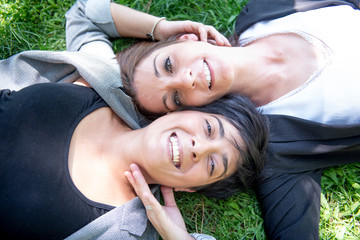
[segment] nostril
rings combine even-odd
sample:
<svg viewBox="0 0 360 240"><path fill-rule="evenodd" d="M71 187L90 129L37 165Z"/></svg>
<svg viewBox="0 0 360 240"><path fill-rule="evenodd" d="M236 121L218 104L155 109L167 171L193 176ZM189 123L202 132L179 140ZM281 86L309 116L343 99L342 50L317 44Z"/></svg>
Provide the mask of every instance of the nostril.
<svg viewBox="0 0 360 240"><path fill-rule="evenodd" d="M193 154L193 158L196 158L196 154L194 152Z"/></svg>
<svg viewBox="0 0 360 240"><path fill-rule="evenodd" d="M192 146L195 146L195 142L196 141L192 140Z"/></svg>

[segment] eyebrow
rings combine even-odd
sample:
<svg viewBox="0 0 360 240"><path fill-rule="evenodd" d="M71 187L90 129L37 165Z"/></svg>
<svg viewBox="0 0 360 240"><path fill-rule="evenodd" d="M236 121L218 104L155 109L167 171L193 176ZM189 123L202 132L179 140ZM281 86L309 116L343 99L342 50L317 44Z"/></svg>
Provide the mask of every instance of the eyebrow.
<svg viewBox="0 0 360 240"><path fill-rule="evenodd" d="M219 125L219 133L221 138L223 138L225 135L224 127L222 121L216 116L212 115L212 117L214 117L217 121ZM224 170L222 174L218 177L216 178L220 178L225 175L228 169L228 158L224 153L222 156L223 161L222 161L224 166Z"/></svg>
<svg viewBox="0 0 360 240"><path fill-rule="evenodd" d="M214 117L218 122L219 126L220 131L219 129L220 137L221 137L223 138L225 134L224 127L222 122L217 116L213 115L210 116Z"/></svg>
<svg viewBox="0 0 360 240"><path fill-rule="evenodd" d="M161 77L159 71L157 69L156 64L156 60L158 56L157 54L154 58L153 64L154 68L155 76L160 78Z"/></svg>
<svg viewBox="0 0 360 240"><path fill-rule="evenodd" d="M161 76L158 70L157 69L156 64L156 60L158 56L157 54L154 58L153 63L154 70L155 74L156 77L160 78ZM163 103L165 107L168 111L171 111L169 107L168 107L166 102L167 98L167 97L166 93L165 93L162 98Z"/></svg>

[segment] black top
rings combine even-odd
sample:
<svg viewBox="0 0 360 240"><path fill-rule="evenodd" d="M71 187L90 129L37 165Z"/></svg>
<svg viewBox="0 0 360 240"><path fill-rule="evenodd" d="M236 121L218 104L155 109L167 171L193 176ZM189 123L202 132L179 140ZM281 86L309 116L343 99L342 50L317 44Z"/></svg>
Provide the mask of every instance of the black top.
<svg viewBox="0 0 360 240"><path fill-rule="evenodd" d="M0 234L9 238L28 239L62 239L113 208L112 206L97 203L90 200L80 193L71 180L68 168L68 153L71 137L77 125L86 115L99 108L107 105L92 89L71 84L57 84L52 83L34 85L17 92L11 92L7 90L0 92L0 134L1 138L0 151Z"/></svg>

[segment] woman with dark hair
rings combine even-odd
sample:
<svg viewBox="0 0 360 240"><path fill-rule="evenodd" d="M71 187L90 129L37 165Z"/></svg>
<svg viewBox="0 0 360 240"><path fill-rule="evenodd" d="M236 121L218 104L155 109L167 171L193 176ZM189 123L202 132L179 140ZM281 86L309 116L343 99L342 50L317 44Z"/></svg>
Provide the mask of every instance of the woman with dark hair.
<svg viewBox="0 0 360 240"><path fill-rule="evenodd" d="M265 118L258 113L250 101L239 96L233 96L222 99L212 105L172 113L158 119L144 128L133 130L107 105L93 89L68 83L44 83L30 86L17 92L5 90L0 92L1 100L0 134L2 138L0 149L1 168L0 181L0 212L2 217L0 223L1 234L10 238L63 239L115 207L122 209L119 214L130 214L121 220L131 224L131 229L123 227L117 233L119 239L157 239L156 233L144 214L144 210L124 175L130 170L133 163L141 169L147 184L159 184L188 191L198 191L206 195L221 198L230 196L240 189L250 187L255 176L262 170L267 139L267 130ZM190 237L184 228L182 239ZM227 106L219 109L218 104Z"/></svg>
<svg viewBox="0 0 360 240"><path fill-rule="evenodd" d="M120 66L124 90L144 114L157 116L184 106L199 106L215 100L227 94L239 93L249 97L264 114L270 114L271 126L270 145L268 149L268 161L264 171L257 179L256 192L263 209L265 220L265 228L268 238L318 239L318 231L321 170L326 167L359 161L357 128L360 123L360 106L357 102L360 85L358 79L360 73L357 64L360 53L359 43L360 35L355 29L360 20L359 1L322 1L318 0L306 1L275 1L251 0L239 15L232 48L217 46L197 41L198 37L190 34L154 43L141 43L118 54L117 59ZM339 161L340 155L345 157Z"/></svg>
<svg viewBox="0 0 360 240"><path fill-rule="evenodd" d="M239 15L237 29L239 40L243 47L230 49L224 48L200 48L201 43L179 41L175 47L188 43L190 52L183 50L182 63L189 63L193 56L197 57L194 67L179 66L189 76L196 76L195 81L190 78L179 78L176 71L178 66L170 56L162 56L158 58L159 62L150 61L150 68L139 67L134 77L134 83L125 88L118 78L112 76L93 79L88 75L85 79L109 104L118 113L123 110L130 111L128 107L121 105L125 102L132 107L132 99L125 95L123 90L131 94L129 86L133 88L134 99L142 109L160 114L177 108L181 105L199 105L211 101L231 91L242 92L248 96L259 106L265 104L266 113L272 113L273 106L278 107L279 113L291 116L270 116L271 124L271 134L267 165L257 181L256 191L264 211L265 228L268 238L317 239L318 235L317 229L318 225L321 168L339 164L338 156L345 156L341 163L358 161L358 152L353 152L358 144L357 124L338 127L332 118L338 115L339 91L344 85L337 87L335 81L327 83L327 75L332 79L346 79L348 86L358 76L356 67L350 67L357 62L350 59L358 53L358 34L350 26L358 21L358 10L354 10L349 7L358 8L358 1L317 1L274 1L252 0ZM93 7L96 2L90 0L85 8L82 0L68 13L67 36L69 50L85 52L106 45L108 50L94 52L106 55L109 51L112 59L114 55L107 34L112 37L119 36L116 18L112 19L110 13L102 15L106 20L102 21L100 8ZM228 68L227 61L234 63L241 63L246 66L240 74L234 74L233 68ZM159 90L165 86L153 80L159 80L157 74L168 80L169 91L165 94ZM213 76L218 74L212 61L225 63L220 68L221 77ZM358 91L355 84L350 95L346 90L342 97L354 97ZM352 116L344 114L341 119L334 119L340 123L350 116L350 123L357 123ZM148 123L140 115L134 114L129 119L136 118L143 125ZM343 71L334 71L339 77L329 71L333 67L340 67L345 62ZM349 108L340 110L355 112L358 106L349 104ZM332 44L347 35L347 43ZM316 104L322 92L327 102ZM115 60L109 65L113 66L112 71L120 71ZM203 59L206 53L212 53L215 60ZM318 79L326 82L326 84L316 90ZM174 91L183 87L189 90L189 97L181 91ZM230 58L236 51L242 52L238 59ZM309 89L314 93L312 97L302 97ZM146 70L151 72L143 78L137 75ZM157 20L159 30L167 22ZM106 68L94 66L94 74ZM231 76L244 77L245 81L234 80ZM238 89L230 83L245 83ZM79 31L79 23L85 23L87 27ZM193 35L186 35L181 40L188 38L198 39ZM203 92L193 90L202 85ZM342 52L341 47L349 47L346 51ZM256 22L263 20L269 20L279 18L273 21ZM132 122L125 118L123 119L132 126ZM304 121L292 116L303 117ZM180 84L176 88L170 84ZM356 104L356 99L348 102ZM198 59L199 50L203 51ZM288 101L294 101L286 107ZM351 54L346 57L341 53ZM140 97L151 99L147 101ZM251 50L253 54L246 54ZM230 57L223 57L225 53Z"/></svg>
<svg viewBox="0 0 360 240"><path fill-rule="evenodd" d="M8 129L13 129L16 124L12 125L6 118L2 118L5 133L4 138L20 138L25 137L26 141L34 143L26 151L16 144L17 142L8 141L3 145L6 150L1 153L5 155L17 149L17 157L24 161L24 165L28 166L29 172L24 172L23 169L18 169L19 165L10 167L15 171L8 171L9 174L3 174L2 187L1 189L5 191L1 196L6 196L9 198L0 198L8 208L2 208L3 214L9 217L6 222L1 222L8 232L29 233L28 237L33 234L36 235L41 235L43 230L44 236L49 233L44 230L48 229L55 234L55 230L60 236L65 236L80 227L92 220L89 232L80 231L70 237L70 239L80 239L96 237L109 238L110 235L113 238L130 238L130 235L141 240L141 236L146 239L157 238L144 213L144 209L139 199L135 198L113 209L113 205L109 206L103 206L102 202L109 203L108 195L104 195L101 200L96 192L104 181L96 181L94 190L88 189L86 182L81 181L82 177L76 177L74 181L80 181L81 190L78 191L77 186L67 173L66 166L54 165L49 166L48 162L38 162L36 170L31 171L33 157L38 159L52 151L47 146L55 148L58 142L54 143L55 135L47 142L41 145L47 149L41 149L42 155L36 156L37 149L41 148L40 144L35 144L35 140L42 141L51 137L46 133L46 138L38 133L41 132L47 132L41 128L48 126L48 122L41 126L34 124L40 131L24 136L19 133L8 136L12 132ZM93 0L87 1L79 1L72 9L80 15L71 15L75 17L70 25L79 27L72 32L75 37L74 43L70 41L69 46L76 46L81 48L79 52L64 52L34 51L22 52L0 62L0 71L2 76L1 83L1 88L9 88L13 90L17 90L36 83L53 82L76 82L80 84L85 81L91 83L96 91L116 113L107 113L117 119L116 115L120 116L121 122L130 129L139 129L140 127L148 125L150 121L137 112L134 107L130 98L122 91L123 87L120 79L118 65L112 56L111 44L103 32L99 34L98 27L89 20L85 21L80 20L85 16L84 5L90 6L86 12L95 18L109 15L111 11L115 14L122 17L116 18L122 27L121 31L123 36L144 37L148 35L153 39L159 40L175 33L184 32L191 32L197 34L202 40L212 39L221 45L228 44L227 40L212 27L190 21L165 21L161 18L156 17L132 10L126 7L108 2L104 5L101 1ZM229 180L224 181L221 189L223 193L217 194L218 198L233 194L238 189L250 186L254 177L250 178L245 178L237 175L242 173L249 174L249 171L253 171L253 174L257 174L261 168L263 164L262 160L252 163L252 158L260 154L246 154L245 146L239 144L235 144L235 139L229 139L232 144L240 150L239 154L244 158L243 162L235 164L235 168L243 167L235 174L231 175ZM73 107L86 103L86 99L75 99L71 90L68 97L68 91L60 91L61 87L53 87L42 87L38 86L40 92L39 96L43 96L41 90L48 91L54 95L41 98L26 96L37 101L40 107L42 103L44 108L51 106L50 110L45 112L53 113L72 114L70 109L62 109L58 111L60 107L72 100L75 105L70 104L65 107ZM64 193L64 198L74 198L65 204L70 204L57 209L52 203L57 199L54 194L58 194L58 190ZM34 193L37 197L28 201L28 203L34 203L33 207L24 212L19 208L13 211L9 210L26 202L23 200L29 196L29 192ZM175 222L180 224L182 236L188 236L180 213L170 213L172 221L167 221L167 223ZM43 201L42 210L34 213L35 209L40 203L40 196L49 197L53 200L48 202ZM260 131L264 138L258 142L260 148L264 147L266 143L266 126L258 126L265 131ZM210 184L195 187L205 194L214 195L214 191L209 192ZM66 181L71 189L75 191L75 195L70 192L66 192L69 188L52 185ZM22 94L17 93L7 96L9 92L2 92L4 99L14 99L14 95L18 96ZM24 183L21 189L24 192L19 192L13 187L18 179L18 184ZM14 161L12 162L3 162L2 169L12 164L21 163ZM214 160L209 158L209 169L215 169ZM46 222L52 222L51 217L57 223L49 228L46 226ZM110 19L106 19L98 24L105 28L110 25L105 23ZM132 209L131 214L125 218L122 218L124 211L128 213L128 209ZM208 133L214 128L210 124L204 126ZM50 104L51 100L46 98L57 97L56 104ZM247 141L243 141L245 145L252 149L254 145ZM105 89L102 85L105 78L109 85ZM32 116L29 120L39 119L32 113L27 116ZM49 175L57 176L50 181L46 181ZM58 211L64 217L60 219L56 218ZM101 225L94 228L92 224L96 224L104 220ZM179 165L176 155L172 155L175 157L174 164ZM116 191L120 199L124 200L121 196L122 192ZM94 103L97 107L105 106L105 103L100 104ZM225 101L239 101L237 97ZM108 218L108 215L114 216L112 223ZM82 203L77 205L71 205L78 200ZM84 43L81 38L82 34L86 35ZM226 158L222 158L224 163L231 161ZM12 185L8 185L9 181L14 176ZM85 32L78 29L83 27L89 32ZM74 214L78 215L75 221L72 220ZM254 125L255 135L259 129ZM16 201L7 202L10 199L18 198ZM75 87L66 88L74 90L80 89ZM105 181L109 181L109 177L114 175L109 174ZM107 187L105 186L99 190L106 191ZM117 32L110 26L109 31ZM95 168L91 169L85 168L83 170L98 170ZM65 178L61 178L60 173L64 173ZM241 127L245 129L249 134L248 127ZM61 146L57 149L67 150ZM42 189L37 189L36 186L42 186ZM101 216L100 215L110 210L110 212ZM32 220L25 222L19 219ZM103 123L102 121L98 124L99 128ZM34 150L32 155L27 152ZM113 199L112 197L111 204L115 205ZM173 136L171 141L177 141ZM90 90L79 91L85 93ZM17 146L10 146L7 144L14 144ZM174 146L173 153L177 153ZM58 117L59 121L65 120ZM135 231L130 225L135 226ZM27 103L33 103L30 99ZM11 110L17 110L18 106ZM243 181L242 185L237 181ZM15 222L19 223L8 226ZM91 196L88 198L89 190ZM17 229L24 227L21 231ZM63 97L66 101L60 100ZM250 114L248 117L255 117ZM47 213L54 211L54 214ZM68 33L73 28L70 27ZM17 101L13 101L8 106ZM85 108L90 107L85 104ZM51 121L56 120L51 117ZM129 223L129 219L134 221ZM236 127L241 126L237 123ZM84 94L88 96L93 94ZM29 123L26 120L24 124ZM60 121L57 127L61 125ZM224 168L228 166L223 164ZM101 127L96 130L100 131ZM119 222L118 219L124 220ZM97 138L94 142L98 142ZM140 149L137 153L141 153ZM19 174L23 174L22 178ZM65 209L68 205L69 209ZM40 183L35 181L37 179ZM42 163L46 164L41 166Z"/></svg>

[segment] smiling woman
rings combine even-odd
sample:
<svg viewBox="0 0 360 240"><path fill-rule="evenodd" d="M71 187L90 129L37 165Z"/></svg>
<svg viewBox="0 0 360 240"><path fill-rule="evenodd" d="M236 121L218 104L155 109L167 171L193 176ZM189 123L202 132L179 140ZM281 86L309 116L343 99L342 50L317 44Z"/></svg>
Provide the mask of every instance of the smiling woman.
<svg viewBox="0 0 360 240"><path fill-rule="evenodd" d="M191 106L200 106L217 99L225 95L233 84L232 79L233 72L222 53L223 49L214 47L213 45L197 41L182 41L191 38L196 39L196 35L176 35L164 40L156 43L146 42L139 43L117 54L117 60L121 68L122 79L125 89L142 112L149 117L171 111L175 110L182 105ZM181 43L185 51L178 51L178 44Z"/></svg>
<svg viewBox="0 0 360 240"><path fill-rule="evenodd" d="M204 108L190 109L165 115L144 128L132 130L109 107L93 89L68 83L49 83L35 85L13 92L5 90L0 93L1 101L0 133L4 141L0 148L1 189L0 196L0 214L7 221L0 221L1 232L13 237L64 238L103 214L119 206L130 206L136 197L131 185L125 178L125 173L130 170L130 165L135 163L141 169L147 183L165 185L187 191L195 189L207 195L221 198L229 196L241 188L248 187L264 165L264 153L267 141L267 125L264 117L258 113L250 101L239 96L230 96ZM132 216L123 220L143 221L146 225L146 218L143 211L136 219ZM138 236L155 231L149 223ZM225 108L218 108L225 103ZM49 226L49 222L57 223Z"/></svg>

